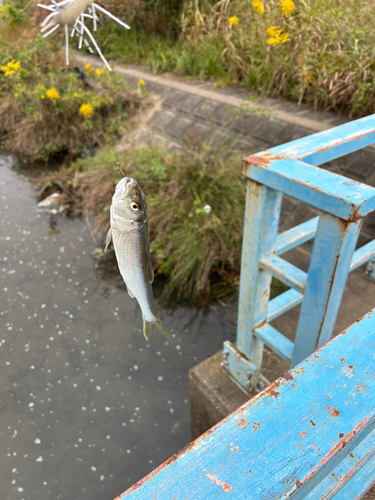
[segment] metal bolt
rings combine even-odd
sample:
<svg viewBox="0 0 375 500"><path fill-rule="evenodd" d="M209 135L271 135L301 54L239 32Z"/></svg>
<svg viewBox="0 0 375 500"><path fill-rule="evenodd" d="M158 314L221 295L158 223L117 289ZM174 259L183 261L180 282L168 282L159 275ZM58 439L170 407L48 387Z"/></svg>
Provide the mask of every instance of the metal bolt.
<svg viewBox="0 0 375 500"><path fill-rule="evenodd" d="M260 391L264 388L264 385L262 381L258 381L256 385L256 389Z"/></svg>
<svg viewBox="0 0 375 500"><path fill-rule="evenodd" d="M249 379L246 383L246 387L250 387L251 386L251 382Z"/></svg>
<svg viewBox="0 0 375 500"><path fill-rule="evenodd" d="M223 362L224 367L225 366L228 366L229 364L229 362L226 358Z"/></svg>
<svg viewBox="0 0 375 500"><path fill-rule="evenodd" d="M248 369L246 373L246 375L249 379L250 378L253 376L253 371L250 369Z"/></svg>
<svg viewBox="0 0 375 500"><path fill-rule="evenodd" d="M229 350L225 348L223 351L223 356L225 357L229 355Z"/></svg>

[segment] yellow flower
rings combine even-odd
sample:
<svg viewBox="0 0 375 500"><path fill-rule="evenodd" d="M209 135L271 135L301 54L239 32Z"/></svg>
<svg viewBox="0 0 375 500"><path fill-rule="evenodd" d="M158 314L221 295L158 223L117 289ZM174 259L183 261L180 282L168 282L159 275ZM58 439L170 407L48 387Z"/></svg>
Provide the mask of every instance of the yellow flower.
<svg viewBox="0 0 375 500"><path fill-rule="evenodd" d="M306 71L306 77L308 81L308 83L312 84L314 81L314 80L313 76L312 76L310 71Z"/></svg>
<svg viewBox="0 0 375 500"><path fill-rule="evenodd" d="M60 98L60 94L59 93L56 89L57 88L51 87L53 88L48 89L46 95L48 99L53 100L57 100Z"/></svg>
<svg viewBox="0 0 375 500"><path fill-rule="evenodd" d="M80 114L81 114L85 117L83 118L88 118L93 114L94 110L94 109L89 103L86 103L82 104L79 110Z"/></svg>
<svg viewBox="0 0 375 500"><path fill-rule="evenodd" d="M288 15L293 13L294 11L294 4L293 0L280 0L280 1L279 5L284 14L285 17L288 17Z"/></svg>
<svg viewBox="0 0 375 500"><path fill-rule="evenodd" d="M96 69L95 71L98 76L100 76L104 74L105 73L105 69L103 68L101 69Z"/></svg>
<svg viewBox="0 0 375 500"><path fill-rule="evenodd" d="M94 71L92 65L89 63L87 63L84 67L86 74L89 75Z"/></svg>
<svg viewBox="0 0 375 500"><path fill-rule="evenodd" d="M252 6L259 14L263 14L265 11L263 4L264 3L260 0L253 0L252 5Z"/></svg>
<svg viewBox="0 0 375 500"><path fill-rule="evenodd" d="M138 87L142 87L145 86L145 82L141 79L139 79L138 83Z"/></svg>
<svg viewBox="0 0 375 500"><path fill-rule="evenodd" d="M77 98L78 96L77 92L76 94L75 92L73 95L74 98Z"/></svg>
<svg viewBox="0 0 375 500"><path fill-rule="evenodd" d="M229 18L228 21L231 25L237 25L239 22L239 18L237 16L233 16Z"/></svg>
<svg viewBox="0 0 375 500"><path fill-rule="evenodd" d="M18 71L21 67L21 66L19 61L15 62L14 58L12 61L7 64L8 67L16 71Z"/></svg>
<svg viewBox="0 0 375 500"><path fill-rule="evenodd" d="M1 70L3 71L5 76L10 76L16 73L21 67L21 66L19 61L15 62L14 58L11 62L7 63L7 65L5 66L1 66Z"/></svg>
<svg viewBox="0 0 375 500"><path fill-rule="evenodd" d="M282 29L277 26L272 26L266 30L270 38L267 39L267 43L270 45L275 46L279 44L280 43L285 43L289 41L289 37L287 33L283 32L283 29Z"/></svg>
<svg viewBox="0 0 375 500"><path fill-rule="evenodd" d="M17 97L18 97L19 94L18 93L14 93L14 96Z"/></svg>

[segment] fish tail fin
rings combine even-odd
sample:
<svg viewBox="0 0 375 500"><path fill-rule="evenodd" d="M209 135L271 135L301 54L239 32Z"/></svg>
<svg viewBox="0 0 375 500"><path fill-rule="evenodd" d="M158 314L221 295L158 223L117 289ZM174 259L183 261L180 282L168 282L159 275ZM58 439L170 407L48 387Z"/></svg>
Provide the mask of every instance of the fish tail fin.
<svg viewBox="0 0 375 500"><path fill-rule="evenodd" d="M152 329L153 322L147 322L143 317L143 330L144 336L146 340L150 340L149 339Z"/></svg>
<svg viewBox="0 0 375 500"><path fill-rule="evenodd" d="M170 335L166 328L164 326L161 322L159 318L156 319L158 320L154 323L156 327L159 331L161 333L165 336L170 340L172 340Z"/></svg>

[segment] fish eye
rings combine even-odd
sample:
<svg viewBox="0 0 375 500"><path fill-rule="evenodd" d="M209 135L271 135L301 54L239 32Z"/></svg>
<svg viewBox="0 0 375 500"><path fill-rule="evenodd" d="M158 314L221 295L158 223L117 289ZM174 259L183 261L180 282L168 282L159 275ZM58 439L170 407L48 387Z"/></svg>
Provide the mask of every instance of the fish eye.
<svg viewBox="0 0 375 500"><path fill-rule="evenodd" d="M133 211L139 211L140 206L139 205L139 204L135 202L131 202L130 207Z"/></svg>

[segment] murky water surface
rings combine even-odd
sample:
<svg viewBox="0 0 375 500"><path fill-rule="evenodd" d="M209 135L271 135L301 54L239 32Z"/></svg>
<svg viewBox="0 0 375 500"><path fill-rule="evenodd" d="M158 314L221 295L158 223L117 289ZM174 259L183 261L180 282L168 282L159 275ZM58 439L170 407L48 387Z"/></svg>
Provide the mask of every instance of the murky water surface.
<svg viewBox="0 0 375 500"><path fill-rule="evenodd" d="M214 306L204 313L193 308L177 307L170 310L158 307L160 319L173 335L173 342L168 342L155 330L147 343L141 333L142 319L137 302L130 299L113 261L97 268L91 254L94 247L85 221L36 212L36 194L31 184L23 178L14 157L3 154L0 158L0 299L0 499L5 500L63 499L68 500L108 500L115 497L180 449L190 441L188 386L188 369L221 348L223 340L234 338L231 320L223 320L223 313Z"/></svg>

